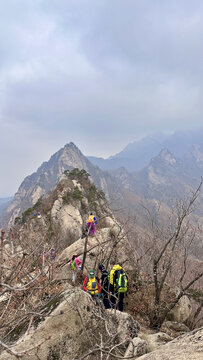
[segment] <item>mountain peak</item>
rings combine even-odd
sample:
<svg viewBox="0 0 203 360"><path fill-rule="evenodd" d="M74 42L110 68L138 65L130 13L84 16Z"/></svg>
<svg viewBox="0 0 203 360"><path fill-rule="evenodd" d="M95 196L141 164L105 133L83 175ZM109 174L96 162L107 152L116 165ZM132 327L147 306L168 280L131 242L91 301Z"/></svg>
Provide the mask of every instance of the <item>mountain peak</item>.
<svg viewBox="0 0 203 360"><path fill-rule="evenodd" d="M176 164L176 160L174 156L172 154L168 149L164 148L165 149L162 149L158 156L159 158L163 159L163 160L171 165L172 165Z"/></svg>
<svg viewBox="0 0 203 360"><path fill-rule="evenodd" d="M203 161L203 143L194 145L193 146L191 153L192 155L195 159L197 163L202 163Z"/></svg>
<svg viewBox="0 0 203 360"><path fill-rule="evenodd" d="M72 142L65 144L64 148L62 149L67 150L69 151L70 150L78 152L82 154L78 147Z"/></svg>
<svg viewBox="0 0 203 360"><path fill-rule="evenodd" d="M79 148L72 142L70 142L66 144L65 145L64 147L72 148L77 149Z"/></svg>
<svg viewBox="0 0 203 360"><path fill-rule="evenodd" d="M39 199L41 197L48 193L55 187L59 180L66 170L71 170L74 168L83 169L89 173L92 179L98 187L105 191L108 194L106 179L100 169L96 168L82 153L78 147L72 142L70 142L54 154L53 154L49 160L45 162L32 174L26 177L20 186L11 204L7 209L6 217L12 222L14 218L27 208L33 206ZM108 183L112 183L109 177L108 178Z"/></svg>

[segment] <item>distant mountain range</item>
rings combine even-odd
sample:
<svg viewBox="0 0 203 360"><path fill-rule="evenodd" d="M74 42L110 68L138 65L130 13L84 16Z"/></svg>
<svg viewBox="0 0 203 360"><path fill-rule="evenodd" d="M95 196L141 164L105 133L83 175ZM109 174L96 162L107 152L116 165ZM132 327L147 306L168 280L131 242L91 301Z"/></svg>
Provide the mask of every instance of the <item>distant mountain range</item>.
<svg viewBox="0 0 203 360"><path fill-rule="evenodd" d="M88 158L84 156L74 143L67 144L52 156L49 161L45 162L39 167L35 173L25 178L15 195L13 200L7 208L6 215L2 224L7 224L9 220L13 220L29 207L33 206L41 196L48 194L55 187L65 170L70 170L74 168L85 169L91 176L92 180L98 188L104 191L113 209L121 208L125 214L130 209L139 219L139 224L144 225L144 216L139 204L148 201L148 205L154 212L158 202L164 203L167 212L175 198L176 199L188 197L193 190L197 187L203 174L203 146L202 137L200 142L192 145L192 141L199 140L200 133L195 135L190 132L190 134L185 134L177 133L172 136L158 135L156 138L162 139L162 143L170 144L180 156L175 156L173 152L167 148L160 148L154 138L152 142L148 137L145 144L144 139L138 144L131 144L119 154L109 160L109 164L113 161L120 161L121 156L132 156L131 162L135 153L135 162L145 154L145 161L149 158L147 165L142 167L139 171L130 171L124 167L112 168L108 171L101 170L98 166L92 164ZM198 216L202 217L203 222L203 199L201 196L199 200ZM160 150L155 155L150 157L155 148ZM179 144L175 143L179 138Z"/></svg>
<svg viewBox="0 0 203 360"><path fill-rule="evenodd" d="M171 205L171 200L183 198L192 191L197 188L203 174L203 144L194 146L191 152L187 153L183 159L175 158L173 154L168 150L164 148L155 158L154 156L146 167L139 171L132 173L127 172L125 168L121 168L111 173L116 179L120 187L122 187L141 197L148 199L155 199L161 201L169 206Z"/></svg>
<svg viewBox="0 0 203 360"><path fill-rule="evenodd" d="M203 142L203 128L201 129L175 132L175 133L171 135L167 135L160 133L155 134L129 144L120 152L115 155L110 157L106 159L90 156L86 157L95 165L98 166L103 170L113 170L117 169L121 167L125 167L129 172L137 171L142 169L149 164L150 160L154 157L163 149L167 149L176 157L181 158L188 152L192 150L193 145L199 144Z"/></svg>

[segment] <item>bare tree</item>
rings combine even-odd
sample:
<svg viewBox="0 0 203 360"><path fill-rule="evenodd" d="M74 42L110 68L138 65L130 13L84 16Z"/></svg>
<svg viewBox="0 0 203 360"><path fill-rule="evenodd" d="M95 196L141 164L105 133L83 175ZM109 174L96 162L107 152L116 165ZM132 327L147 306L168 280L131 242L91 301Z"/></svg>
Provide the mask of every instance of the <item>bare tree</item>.
<svg viewBox="0 0 203 360"><path fill-rule="evenodd" d="M44 247L40 236L37 242L35 238L35 248L32 243L29 249L29 243L26 250L15 246L9 247L10 246L4 247L4 239L2 235L1 258L0 299L0 339L1 337L0 347L12 352L9 345L16 340L21 335L29 332L31 325L34 325L44 318L46 306L54 297L62 291L62 287L57 284L53 287L49 278L49 264L45 262L42 270L39 258L43 253ZM15 354L18 358L21 354ZM14 243L17 243L17 239L15 239ZM3 247L5 248L3 252Z"/></svg>
<svg viewBox="0 0 203 360"><path fill-rule="evenodd" d="M153 328L160 328L167 315L178 302L197 281L202 278L203 274L202 263L196 271L192 272L188 264L188 260L190 256L190 249L192 244L198 239L199 231L198 226L191 222L191 214L194 209L195 203L200 193L203 181L202 179L197 189L192 193L190 198L177 202L175 207L168 218L168 223L165 218L164 226L159 219L159 212L161 212L161 206L158 210L158 215L154 216L147 206L145 209L149 220L150 228L146 233L145 239L146 243L145 250L138 260L145 260L148 265L148 271L150 275L150 279L153 283L154 287L154 303L151 308L149 316L150 320L150 326ZM168 303L163 301L164 286L171 278L175 279L173 285L179 285L179 292L170 299L168 297ZM140 261L146 265L144 261Z"/></svg>

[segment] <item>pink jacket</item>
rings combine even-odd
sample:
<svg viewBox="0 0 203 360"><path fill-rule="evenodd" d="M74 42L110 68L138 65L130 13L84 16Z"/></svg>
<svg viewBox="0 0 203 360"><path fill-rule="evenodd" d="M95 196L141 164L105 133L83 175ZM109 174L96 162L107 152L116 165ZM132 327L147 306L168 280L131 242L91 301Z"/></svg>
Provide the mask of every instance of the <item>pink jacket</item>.
<svg viewBox="0 0 203 360"><path fill-rule="evenodd" d="M78 269L79 267L82 262L79 258L75 258L75 263L77 267ZM68 262L68 265L71 266L71 264L72 260Z"/></svg>

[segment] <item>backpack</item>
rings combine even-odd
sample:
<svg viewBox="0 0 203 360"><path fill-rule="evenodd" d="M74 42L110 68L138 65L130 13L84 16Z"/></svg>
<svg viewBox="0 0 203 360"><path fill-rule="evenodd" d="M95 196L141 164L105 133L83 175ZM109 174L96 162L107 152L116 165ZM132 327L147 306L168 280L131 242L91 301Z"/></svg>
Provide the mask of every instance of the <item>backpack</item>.
<svg viewBox="0 0 203 360"><path fill-rule="evenodd" d="M128 284L128 278L124 270L122 269L120 270L118 270L117 273L116 283L116 287L118 291L118 292L122 293L126 293L127 292Z"/></svg>
<svg viewBox="0 0 203 360"><path fill-rule="evenodd" d="M72 270L75 270L76 268L76 262L75 258L72 262L71 260L71 266Z"/></svg>
<svg viewBox="0 0 203 360"><path fill-rule="evenodd" d="M96 277L94 275L94 278L87 277L86 286L89 291L91 291L91 295L94 295L98 293L98 282Z"/></svg>
<svg viewBox="0 0 203 360"><path fill-rule="evenodd" d="M88 219L88 223L94 223L95 220L94 217L95 219L94 215L90 215Z"/></svg>

